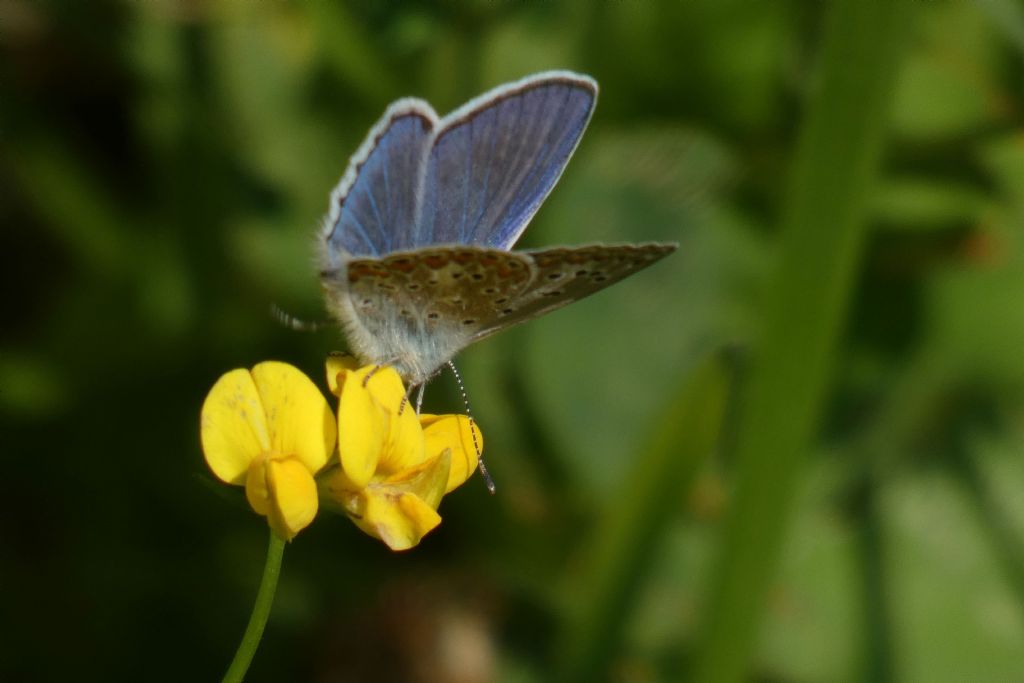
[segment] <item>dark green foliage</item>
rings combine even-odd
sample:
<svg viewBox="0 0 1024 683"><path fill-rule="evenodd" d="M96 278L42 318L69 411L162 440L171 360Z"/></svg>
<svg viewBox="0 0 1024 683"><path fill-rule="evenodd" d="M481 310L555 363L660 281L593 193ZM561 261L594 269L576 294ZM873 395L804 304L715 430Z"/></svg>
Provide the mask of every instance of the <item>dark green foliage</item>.
<svg viewBox="0 0 1024 683"><path fill-rule="evenodd" d="M5 503L0 529L2 680L211 680L221 674L240 638L262 568L266 529L236 492L210 483L198 445L198 413L205 393L222 372L267 359L289 360L320 382L325 354L344 345L337 329L302 335L279 327L268 313L272 302L305 319L323 317L309 243L347 159L391 99L423 96L444 113L491 86L549 67L587 71L602 85L596 116L567 172L528 232L523 246L646 240L678 240L679 253L602 294L480 344L458 358L499 492L493 499L475 479L444 501L442 526L411 553L394 555L341 518L324 514L289 547L273 614L249 680L540 681L571 675L626 681L681 679L982 681L1024 680L1024 88L1024 15L1013 2L789 2L486 0L432 3L235 0L184 3L0 0L0 287L6 304L0 334L0 431ZM450 376L427 391L431 412L462 409ZM443 667L449 652L486 673L457 679ZM841 15L852 6L895 17Z"/></svg>

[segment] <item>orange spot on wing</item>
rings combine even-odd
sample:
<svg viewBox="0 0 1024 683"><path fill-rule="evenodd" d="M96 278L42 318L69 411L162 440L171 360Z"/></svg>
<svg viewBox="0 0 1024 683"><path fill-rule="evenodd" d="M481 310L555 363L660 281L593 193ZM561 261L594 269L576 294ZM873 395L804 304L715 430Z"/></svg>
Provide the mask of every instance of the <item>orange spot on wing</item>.
<svg viewBox="0 0 1024 683"><path fill-rule="evenodd" d="M446 266L449 262L448 254L440 253L435 253L431 254L428 254L423 257L423 263L433 270L438 270Z"/></svg>
<svg viewBox="0 0 1024 683"><path fill-rule="evenodd" d="M406 274L412 272L415 268L417 264L413 259L406 257L402 257L393 259L388 262L392 269Z"/></svg>
<svg viewBox="0 0 1024 683"><path fill-rule="evenodd" d="M357 263L349 264L347 278L350 283L354 283L365 277L388 277L389 273L385 270L371 263Z"/></svg>

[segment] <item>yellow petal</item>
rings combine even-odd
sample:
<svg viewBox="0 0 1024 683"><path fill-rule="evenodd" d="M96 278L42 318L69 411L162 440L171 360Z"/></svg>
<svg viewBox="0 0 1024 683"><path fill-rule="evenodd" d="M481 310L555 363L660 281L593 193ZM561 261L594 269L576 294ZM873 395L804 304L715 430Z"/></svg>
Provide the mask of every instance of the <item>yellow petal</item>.
<svg viewBox="0 0 1024 683"><path fill-rule="evenodd" d="M366 366L355 372L363 379L366 389L371 392L378 401L390 411L397 411L405 398L406 392L399 375L393 367L387 366Z"/></svg>
<svg viewBox="0 0 1024 683"><path fill-rule="evenodd" d="M318 507L316 482L306 464L295 457L268 460L266 480L269 492L270 505L267 517L271 527L283 540L290 540L314 520Z"/></svg>
<svg viewBox="0 0 1024 683"><path fill-rule="evenodd" d="M423 426L426 445L426 455L430 457L447 449L451 449L451 465L445 492L449 492L463 483L471 476L478 466L479 455L483 448L482 434L474 421L463 415L429 415L425 414L420 416L420 421Z"/></svg>
<svg viewBox="0 0 1024 683"><path fill-rule="evenodd" d="M218 478L227 483L242 484L252 461L271 447L266 419L260 395L249 371L242 369L236 369L225 374L214 384L204 402L201 412L201 439L204 455L209 467Z"/></svg>
<svg viewBox="0 0 1024 683"><path fill-rule="evenodd" d="M445 449L440 455L413 468L408 469L393 476L382 482L381 486L388 486L398 491L413 494L436 511L446 490L451 464L450 449Z"/></svg>
<svg viewBox="0 0 1024 683"><path fill-rule="evenodd" d="M355 520L358 526L371 535L381 539L392 550L405 550L418 544L424 535L440 524L441 518L432 507L412 493L398 492L388 487L380 487L373 485L366 490L366 506L362 519Z"/></svg>
<svg viewBox="0 0 1024 683"><path fill-rule="evenodd" d="M341 464L347 477L359 489L367 485L376 470L382 452L385 447L388 426L386 410L378 403L364 385L365 376L374 369L368 366L357 371L340 372L336 376L339 383L338 442Z"/></svg>
<svg viewBox="0 0 1024 683"><path fill-rule="evenodd" d="M443 494L450 464L450 455L446 452L439 457L396 475L389 480L364 487L356 487L340 468L327 476L322 483L324 494L346 512L357 526L369 535L384 540L392 549L399 550L411 547L440 522L440 517L434 512Z"/></svg>
<svg viewBox="0 0 1024 683"><path fill-rule="evenodd" d="M333 353L328 356L326 363L326 367L327 381L330 392L336 396L340 395L342 380L338 379L340 373L355 371L359 368L359 364L355 357L346 353Z"/></svg>
<svg viewBox="0 0 1024 683"><path fill-rule="evenodd" d="M270 493L267 482L267 468L268 458L265 454L252 461L248 469L245 484L246 497L254 511L258 514L266 516L270 509Z"/></svg>
<svg viewBox="0 0 1024 683"><path fill-rule="evenodd" d="M285 540L290 540L313 520L318 508L318 498L315 480L304 462L293 456L266 455L253 461L249 469L246 481L246 496L254 511L268 518L268 522L275 533Z"/></svg>
<svg viewBox="0 0 1024 683"><path fill-rule="evenodd" d="M413 407L407 401L400 411L396 410L389 413L388 418L389 427L387 444L378 467L378 472L386 476L423 464L427 457L423 432Z"/></svg>
<svg viewBox="0 0 1024 683"><path fill-rule="evenodd" d="M413 407L407 399L405 388L396 370L390 367L383 367L372 373L366 387L377 403L385 409L387 417L387 438L377 468L379 472L387 476L421 464L426 460L422 430Z"/></svg>
<svg viewBox="0 0 1024 683"><path fill-rule="evenodd" d="M309 378L295 367L285 363L272 361L258 364L252 369L252 376L265 410L271 450L296 456L313 474L322 468L333 451L336 437L336 428L332 411L321 393Z"/></svg>
<svg viewBox="0 0 1024 683"><path fill-rule="evenodd" d="M323 498L329 504L335 504L340 510L356 518L360 517L364 514L365 499L362 493L363 489L354 485L346 475L343 469L339 467L331 470L328 474L317 478Z"/></svg>

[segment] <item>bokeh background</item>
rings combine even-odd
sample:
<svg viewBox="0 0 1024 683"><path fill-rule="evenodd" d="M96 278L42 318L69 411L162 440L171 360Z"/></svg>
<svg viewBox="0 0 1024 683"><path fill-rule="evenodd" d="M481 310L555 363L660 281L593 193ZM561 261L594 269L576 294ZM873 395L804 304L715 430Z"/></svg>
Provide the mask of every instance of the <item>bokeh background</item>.
<svg viewBox="0 0 1024 683"><path fill-rule="evenodd" d="M780 472L734 454L744 436L747 387L774 358L757 352L774 308L766 302L787 267L817 260L813 248L794 261L785 217L805 189L795 172L802 126L822 97L827 45L849 27L825 28L841 1L469 0L439 2L0 0L0 293L0 451L2 455L0 679L19 680L217 680L234 652L253 599L266 547L266 525L206 472L198 442L198 412L205 393L222 372L268 359L287 360L319 379L326 352L344 347L338 329L302 334L281 328L267 313L272 303L309 320L325 316L311 261L312 236L349 156L390 101L406 94L426 98L443 114L485 89L539 70L564 67L594 75L602 89L594 120L568 170L525 236L525 246L602 241L678 240L678 254L599 295L471 348L458 358L499 492L491 498L478 478L443 501L443 525L411 552L393 555L342 517L324 514L288 547L276 602L250 681L653 681L710 678L731 655L742 679L763 681L1024 681L1024 10L1011 0L903 1L895 51L877 67L885 123L873 140L845 140L879 148L877 171L855 210L816 229L855 225L831 335L807 326L829 352L800 454L779 456ZM762 492L779 494L779 531L757 536L771 551L753 558L730 513ZM456 413L462 404L448 376L430 385L427 408ZM727 572L751 575L755 599L730 602L717 587ZM772 398L784 415L791 394L782 382ZM856 118L861 102L831 103Z"/></svg>

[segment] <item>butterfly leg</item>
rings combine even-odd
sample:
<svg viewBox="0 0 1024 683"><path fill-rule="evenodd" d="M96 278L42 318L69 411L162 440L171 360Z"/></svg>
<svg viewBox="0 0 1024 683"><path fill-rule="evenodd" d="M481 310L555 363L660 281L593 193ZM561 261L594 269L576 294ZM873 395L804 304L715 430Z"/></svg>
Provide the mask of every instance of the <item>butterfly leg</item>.
<svg viewBox="0 0 1024 683"><path fill-rule="evenodd" d="M362 386L365 388L368 384L371 378L379 371L385 367L384 365L375 365L365 376L362 382Z"/></svg>
<svg viewBox="0 0 1024 683"><path fill-rule="evenodd" d="M416 402L416 411L417 415L421 414L422 403L424 397L426 382L420 384L418 388L418 392Z"/></svg>
<svg viewBox="0 0 1024 683"><path fill-rule="evenodd" d="M410 397L414 389L417 388L417 385L410 385L407 390L399 406L398 413L401 414L406 406L411 402ZM415 409L417 416L420 416L423 399L425 387L425 383L418 385L418 392Z"/></svg>
<svg viewBox="0 0 1024 683"><path fill-rule="evenodd" d="M365 388L376 373L392 365L393 360L380 364L374 365L373 369L369 371L363 379L362 386ZM404 408L404 402L400 409Z"/></svg>

